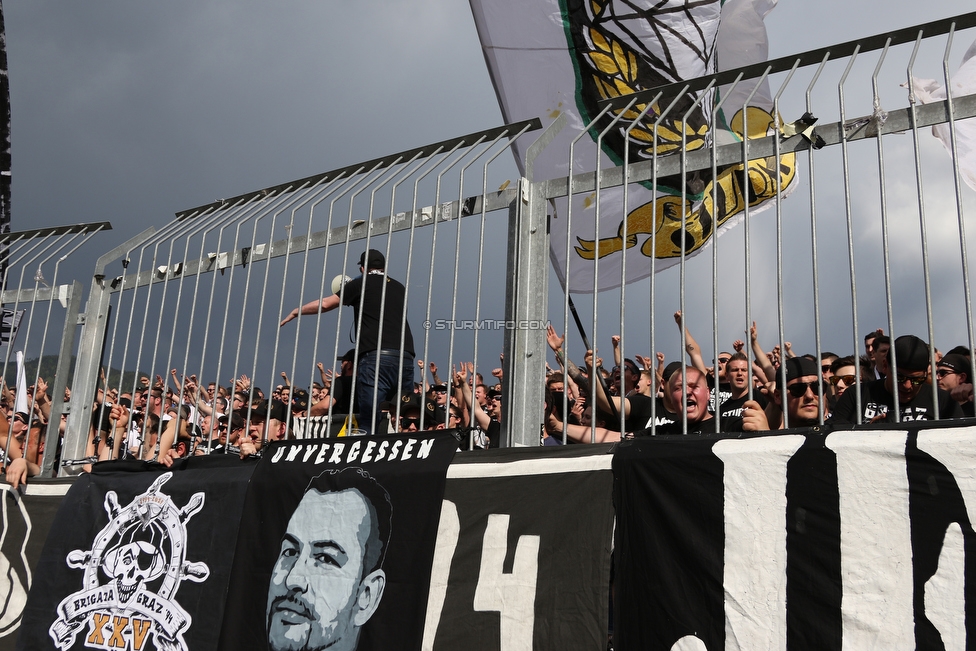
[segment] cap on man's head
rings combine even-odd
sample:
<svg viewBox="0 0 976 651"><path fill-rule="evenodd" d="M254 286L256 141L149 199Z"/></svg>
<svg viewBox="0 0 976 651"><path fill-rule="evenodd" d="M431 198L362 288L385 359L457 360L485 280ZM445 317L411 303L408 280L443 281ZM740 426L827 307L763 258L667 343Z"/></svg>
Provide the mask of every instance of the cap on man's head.
<svg viewBox="0 0 976 651"><path fill-rule="evenodd" d="M303 411L307 410L309 402L309 393L303 389L295 389L292 394L291 407L293 411Z"/></svg>
<svg viewBox="0 0 976 651"><path fill-rule="evenodd" d="M385 269L385 258L382 253L374 249L370 249L361 255L359 262L359 266L363 267L368 270L373 269Z"/></svg>
<svg viewBox="0 0 976 651"><path fill-rule="evenodd" d="M928 345L915 335L903 335L895 340L893 348L896 358L896 362L898 370L913 371L927 371L930 364L930 351ZM888 358L889 365L892 361L892 351L889 349Z"/></svg>
<svg viewBox="0 0 976 651"><path fill-rule="evenodd" d="M425 401L425 409L427 413L425 417L425 422L433 425L446 423L446 412L444 408L431 401Z"/></svg>
<svg viewBox="0 0 976 651"><path fill-rule="evenodd" d="M352 363L355 359L355 348L350 349L340 358L341 362L347 362Z"/></svg>
<svg viewBox="0 0 976 651"><path fill-rule="evenodd" d="M965 373L968 375L970 371L970 360L962 355L953 353L943 356L943 357L938 364L938 367L944 367L949 369L956 373Z"/></svg>
<svg viewBox="0 0 976 651"><path fill-rule="evenodd" d="M266 419L274 419L282 422L287 420L287 407L284 402L277 400L272 400L270 406L267 400L262 400L251 409L251 418Z"/></svg>
<svg viewBox="0 0 976 651"><path fill-rule="evenodd" d="M817 376L821 374L821 368L817 362L805 357L794 357L786 360L786 379L787 383L796 379L807 376ZM776 383L778 387L781 381L781 375L778 371L776 374Z"/></svg>
<svg viewBox="0 0 976 651"><path fill-rule="evenodd" d="M946 352L946 355L955 354L966 357L970 357L970 352L968 347L964 345L959 345Z"/></svg>
<svg viewBox="0 0 976 651"><path fill-rule="evenodd" d="M423 407L419 395L413 392L405 392L401 395L399 408L401 415L408 410L413 409L421 411ZM392 413L396 410L391 406L390 412Z"/></svg>

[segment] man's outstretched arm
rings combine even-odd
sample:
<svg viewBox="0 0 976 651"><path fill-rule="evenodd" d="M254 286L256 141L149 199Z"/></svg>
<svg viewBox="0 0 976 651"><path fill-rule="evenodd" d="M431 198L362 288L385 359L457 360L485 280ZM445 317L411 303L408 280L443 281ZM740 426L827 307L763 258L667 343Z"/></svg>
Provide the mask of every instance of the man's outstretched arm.
<svg viewBox="0 0 976 651"><path fill-rule="evenodd" d="M327 312L336 309L340 304L340 297L336 294L317 300L309 302L291 311L280 323L279 327L284 325L301 315L309 315Z"/></svg>

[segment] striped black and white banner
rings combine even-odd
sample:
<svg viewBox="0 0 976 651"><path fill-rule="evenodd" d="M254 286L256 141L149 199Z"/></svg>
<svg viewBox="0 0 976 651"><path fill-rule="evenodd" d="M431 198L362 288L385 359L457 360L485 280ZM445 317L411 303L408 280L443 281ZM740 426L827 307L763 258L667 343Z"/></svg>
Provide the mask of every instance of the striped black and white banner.
<svg viewBox="0 0 976 651"><path fill-rule="evenodd" d="M974 537L971 514L976 505L976 427L903 426L857 431L795 431L779 435L730 438L712 436L647 438L620 444L614 457L616 520L615 648L624 650L709 651L748 649L816 650L827 649L965 649L976 612Z"/></svg>
<svg viewBox="0 0 976 651"><path fill-rule="evenodd" d="M58 509L71 484L70 480L34 481L19 491L6 484L0 484L0 520L2 527L0 534L0 651L13 650L20 632L28 595L39 563L43 546L54 521Z"/></svg>

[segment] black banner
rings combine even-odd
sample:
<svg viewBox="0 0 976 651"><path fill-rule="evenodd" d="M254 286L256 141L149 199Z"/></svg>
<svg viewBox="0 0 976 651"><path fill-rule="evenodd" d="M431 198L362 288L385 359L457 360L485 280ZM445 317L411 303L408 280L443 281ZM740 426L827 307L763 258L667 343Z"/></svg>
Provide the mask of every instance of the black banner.
<svg viewBox="0 0 976 651"><path fill-rule="evenodd" d="M71 484L70 480L35 481L20 492L5 484L0 484L0 492L3 528L0 534L0 610L0 651L14 650L32 580L40 559L43 546L60 504Z"/></svg>
<svg viewBox="0 0 976 651"><path fill-rule="evenodd" d="M96 472L78 478L63 501L44 549L27 603L17 649L78 649L177 650L214 648L219 635L247 482L255 465L232 458L194 457L170 471L143 463L119 462L96 465Z"/></svg>
<svg viewBox="0 0 976 651"><path fill-rule="evenodd" d="M424 647L439 651L500 651L506 649L602 649L607 643L608 591L613 513L610 501L612 485L610 446L572 446L562 449L505 449L458 456L449 470L428 605Z"/></svg>
<svg viewBox="0 0 976 651"><path fill-rule="evenodd" d="M430 572L447 469L458 445L451 435L428 436L423 431L412 437L375 436L272 444L254 472L241 527L220 647L226 651L322 648L373 650L420 649Z"/></svg>
<svg viewBox="0 0 976 651"><path fill-rule="evenodd" d="M976 576L971 551L976 543L970 514L976 512L976 428L911 425L911 429L889 426L846 431L793 431L777 435L730 437L715 436L651 437L621 443L614 459L617 524L615 547L615 648L627 651L690 649L716 651L727 648L808 650L837 649L973 649L965 633L976 624Z"/></svg>

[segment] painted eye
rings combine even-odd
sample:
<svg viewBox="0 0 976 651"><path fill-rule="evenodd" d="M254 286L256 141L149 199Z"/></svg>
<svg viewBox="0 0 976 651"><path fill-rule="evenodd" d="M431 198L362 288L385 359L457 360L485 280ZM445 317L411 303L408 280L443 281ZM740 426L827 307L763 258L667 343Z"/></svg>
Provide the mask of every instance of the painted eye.
<svg viewBox="0 0 976 651"><path fill-rule="evenodd" d="M340 567L338 560L333 556L327 553L321 553L314 556L317 563L325 565L330 565L334 567Z"/></svg>

